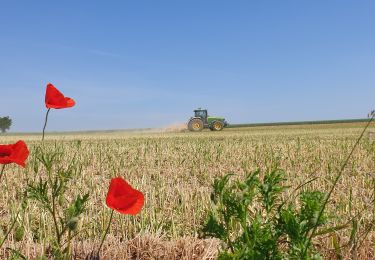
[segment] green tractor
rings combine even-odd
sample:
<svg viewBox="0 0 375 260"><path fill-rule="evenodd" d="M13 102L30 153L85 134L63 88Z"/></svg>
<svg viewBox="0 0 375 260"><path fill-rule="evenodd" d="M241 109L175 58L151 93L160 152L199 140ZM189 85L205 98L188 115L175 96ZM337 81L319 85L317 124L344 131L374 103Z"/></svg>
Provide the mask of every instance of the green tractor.
<svg viewBox="0 0 375 260"><path fill-rule="evenodd" d="M199 109L194 110L195 115L193 116L195 117L191 117L188 123L188 129L191 131L201 131L205 128L208 128L213 131L220 131L225 127L228 125L228 124L224 118L220 117L218 117L208 116L207 110L199 108Z"/></svg>

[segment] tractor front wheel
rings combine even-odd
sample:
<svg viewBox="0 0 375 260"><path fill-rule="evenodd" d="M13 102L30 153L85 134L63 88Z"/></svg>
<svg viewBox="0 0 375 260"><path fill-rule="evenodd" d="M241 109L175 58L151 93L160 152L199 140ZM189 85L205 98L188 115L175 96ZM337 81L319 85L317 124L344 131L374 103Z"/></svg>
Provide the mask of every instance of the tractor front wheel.
<svg viewBox="0 0 375 260"><path fill-rule="evenodd" d="M223 129L224 125L221 121L214 121L211 126L211 128L210 126L211 130L216 131L221 131Z"/></svg>
<svg viewBox="0 0 375 260"><path fill-rule="evenodd" d="M193 119L191 119L188 124L188 129L191 131L202 131L203 129L203 121L201 119L195 118Z"/></svg>

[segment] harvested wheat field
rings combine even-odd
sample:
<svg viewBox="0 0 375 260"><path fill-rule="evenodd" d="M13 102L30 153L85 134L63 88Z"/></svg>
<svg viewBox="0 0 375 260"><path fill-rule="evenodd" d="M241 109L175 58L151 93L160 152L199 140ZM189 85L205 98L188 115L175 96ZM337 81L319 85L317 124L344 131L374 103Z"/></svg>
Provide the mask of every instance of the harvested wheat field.
<svg viewBox="0 0 375 260"><path fill-rule="evenodd" d="M259 168L261 176L272 168L284 169L285 173L285 186L291 186L282 193L282 199L288 198L295 188L310 180L302 189L313 189L328 193L333 181L364 127L365 123L346 124L285 126L242 128L229 128L219 132L204 131L199 133L173 132L151 133L128 133L124 132L102 133L47 134L43 146L40 135L4 135L0 137L0 143L13 143L21 139L27 143L30 153L25 169L12 165L7 166L4 177L1 182L0 207L0 242L14 223L14 225L0 252L1 258L32 259L39 257L52 258L53 244L58 223L66 218L69 206L77 196L89 195L84 211L75 221L72 228L59 239L60 245L72 241L68 247L75 259L83 259L98 248L112 211L106 206L106 196L111 178L121 176L144 195L145 203L141 212L135 216L114 213L111 226L101 252L101 259L215 259L223 245L219 239L203 236L202 228L211 209L211 193L214 180L229 173L234 174L233 179L240 179ZM375 236L375 141L365 134L349 161L330 198L327 208L328 220L325 226L332 227L331 232L314 236L312 241L324 259L374 259ZM69 178L61 188L65 194L54 201L56 220L52 218L48 207L34 197L41 196L39 185L56 173L60 179ZM42 161L53 161L49 170ZM25 187L28 187L28 200L24 200ZM374 125L370 125L368 131L374 131ZM62 174L69 170L69 176Z"/></svg>

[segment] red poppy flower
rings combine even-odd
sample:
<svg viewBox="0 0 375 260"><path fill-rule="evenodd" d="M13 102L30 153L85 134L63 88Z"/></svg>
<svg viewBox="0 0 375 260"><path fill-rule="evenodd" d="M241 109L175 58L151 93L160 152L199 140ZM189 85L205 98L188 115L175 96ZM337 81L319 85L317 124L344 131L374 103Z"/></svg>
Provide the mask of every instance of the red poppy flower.
<svg viewBox="0 0 375 260"><path fill-rule="evenodd" d="M75 101L69 97L65 97L61 92L50 83L49 83L46 88L45 103L46 107L49 108L59 109L72 107L75 105Z"/></svg>
<svg viewBox="0 0 375 260"><path fill-rule="evenodd" d="M19 141L14 144L4 145L0 145L0 164L6 164L15 163L23 167L25 167L25 162L28 157L29 153L29 151L24 141Z"/></svg>
<svg viewBox="0 0 375 260"><path fill-rule="evenodd" d="M143 206L144 202L144 195L139 191L133 188L121 177L118 177L111 180L108 192L106 199L106 203L108 207L117 211L123 214L135 215L140 212Z"/></svg>

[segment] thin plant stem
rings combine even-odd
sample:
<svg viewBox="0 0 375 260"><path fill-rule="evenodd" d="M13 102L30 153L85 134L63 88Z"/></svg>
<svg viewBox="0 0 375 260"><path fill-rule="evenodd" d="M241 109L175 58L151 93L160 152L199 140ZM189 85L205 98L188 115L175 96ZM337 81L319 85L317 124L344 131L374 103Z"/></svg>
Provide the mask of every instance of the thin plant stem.
<svg viewBox="0 0 375 260"><path fill-rule="evenodd" d="M66 252L68 259L69 259L71 248L71 241L72 239L71 234L71 230L69 230L68 233L68 243Z"/></svg>
<svg viewBox="0 0 375 260"><path fill-rule="evenodd" d="M369 127L375 116L373 113L370 119L361 133L353 147L351 151L344 162L339 172L336 176L329 192L324 201L321 209L316 220L316 223L310 235L306 244L302 255L304 256L307 252L307 248L311 241L314 236L318 226L318 224L322 216L324 211L333 192L347 165L355 150L367 129Z"/></svg>
<svg viewBox="0 0 375 260"><path fill-rule="evenodd" d="M87 231L88 230L87 226L86 228L82 228L81 230L74 233L70 235L70 239L72 240L73 239L79 235L84 231ZM61 243L61 247L65 246L66 245L71 241L67 240Z"/></svg>
<svg viewBox="0 0 375 260"><path fill-rule="evenodd" d="M4 175L5 181L5 185L7 193L9 194L8 185L7 177L6 176L4 172L6 164L3 164L0 174L0 182L1 184L1 180Z"/></svg>
<svg viewBox="0 0 375 260"><path fill-rule="evenodd" d="M4 237L0 245L0 249L1 248L7 239L8 236L14 227L15 225L20 212L18 212L11 225Z"/></svg>
<svg viewBox="0 0 375 260"><path fill-rule="evenodd" d="M2 178L3 177L5 168L5 164L3 164L0 174L0 182Z"/></svg>
<svg viewBox="0 0 375 260"><path fill-rule="evenodd" d="M45 131L47 124L48 119L48 115L51 109L49 107L46 113L44 125L42 133L42 142L44 141Z"/></svg>
<svg viewBox="0 0 375 260"><path fill-rule="evenodd" d="M97 254L98 256L100 252L106 237L110 228L111 223L112 221L114 210L112 210L111 213L107 228L106 229L105 233L101 241L101 243L97 252Z"/></svg>
<svg viewBox="0 0 375 260"><path fill-rule="evenodd" d="M59 230L56 214L56 207L55 198L53 195L52 200L52 212L51 210L52 215L55 228L56 232L57 241L59 246L60 246L61 238L61 234Z"/></svg>

